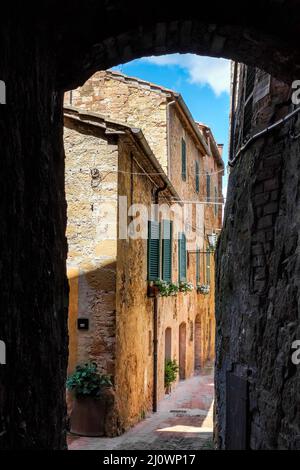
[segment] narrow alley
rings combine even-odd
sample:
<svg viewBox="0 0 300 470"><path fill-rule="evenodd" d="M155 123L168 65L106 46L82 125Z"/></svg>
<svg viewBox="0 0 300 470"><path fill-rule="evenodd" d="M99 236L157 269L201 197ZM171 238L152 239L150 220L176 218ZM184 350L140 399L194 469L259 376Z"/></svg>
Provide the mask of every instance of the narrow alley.
<svg viewBox="0 0 300 470"><path fill-rule="evenodd" d="M180 382L174 391L160 402L158 413L151 415L121 436L113 438L96 438L78 437L69 435L69 450L143 450L147 449L156 450L192 450L213 449L213 413L214 383L213 368L211 367L201 372L201 374Z"/></svg>

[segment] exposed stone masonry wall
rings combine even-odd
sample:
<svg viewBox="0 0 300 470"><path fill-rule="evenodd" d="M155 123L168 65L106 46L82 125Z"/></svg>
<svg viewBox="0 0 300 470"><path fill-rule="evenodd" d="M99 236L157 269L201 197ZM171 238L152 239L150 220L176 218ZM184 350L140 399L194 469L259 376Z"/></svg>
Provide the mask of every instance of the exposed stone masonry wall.
<svg viewBox="0 0 300 470"><path fill-rule="evenodd" d="M167 167L167 145L166 110L167 100L166 93L162 92L158 89L154 90L146 86L141 87L134 82L130 83L115 77L111 78L109 72L97 72L81 87L66 94L65 99L66 104L92 111L102 114L106 117L131 126L141 128L154 154L166 171Z"/></svg>
<svg viewBox="0 0 300 470"><path fill-rule="evenodd" d="M73 370L76 365L93 359L103 373L114 375L115 365L115 324L116 308L115 304L117 243L116 238L117 203L117 174L115 170L118 164L118 146L115 142L103 139L100 131L91 131L90 127L65 119L64 137L66 158L66 194L68 206L67 212L68 222L67 227L68 249L68 259L67 263L70 288L70 306L69 315L70 349L69 372ZM92 187L91 168L97 168L103 177L103 181ZM89 330L77 330L77 318L87 318L89 322Z"/></svg>
<svg viewBox="0 0 300 470"><path fill-rule="evenodd" d="M221 448L225 447L226 415L226 372L231 371L248 382L247 418L244 424L247 428L247 446L253 449L300 449L300 428L299 387L300 369L291 363L292 341L300 338L299 316L300 280L298 273L300 268L299 249L300 216L299 207L300 141L289 138L289 131L298 134L300 127L299 118L294 118L284 126L280 127L269 136L258 141L243 154L230 174L224 227L218 250L216 315L217 319L216 375L217 397L217 422L216 434L218 443Z"/></svg>

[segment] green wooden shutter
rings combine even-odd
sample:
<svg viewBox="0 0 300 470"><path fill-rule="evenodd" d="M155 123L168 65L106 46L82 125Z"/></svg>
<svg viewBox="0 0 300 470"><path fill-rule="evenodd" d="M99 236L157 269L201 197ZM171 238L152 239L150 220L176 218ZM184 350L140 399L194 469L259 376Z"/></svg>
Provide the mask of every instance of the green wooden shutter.
<svg viewBox="0 0 300 470"><path fill-rule="evenodd" d="M196 160L195 165L195 189L198 194L199 192L200 187L199 176L199 164Z"/></svg>
<svg viewBox="0 0 300 470"><path fill-rule="evenodd" d="M211 256L210 252L207 252L206 255L206 284L208 284L209 285L211 281L211 273L210 268Z"/></svg>
<svg viewBox="0 0 300 470"><path fill-rule="evenodd" d="M186 143L184 139L182 138L182 173L182 180L185 181L186 181L187 171L186 151Z"/></svg>
<svg viewBox="0 0 300 470"><path fill-rule="evenodd" d="M200 281L200 251L197 247L196 252L196 283L199 283Z"/></svg>
<svg viewBox="0 0 300 470"><path fill-rule="evenodd" d="M160 224L155 221L149 221L148 224L148 281L152 281L156 280L160 278Z"/></svg>
<svg viewBox="0 0 300 470"><path fill-rule="evenodd" d="M162 231L163 235L162 242L162 277L164 281L171 282L172 280L172 222L168 220L162 220Z"/></svg>
<svg viewBox="0 0 300 470"><path fill-rule="evenodd" d="M184 233L179 233L178 246L178 266L179 282L182 281L186 281L187 275L187 264L186 243L186 237Z"/></svg>

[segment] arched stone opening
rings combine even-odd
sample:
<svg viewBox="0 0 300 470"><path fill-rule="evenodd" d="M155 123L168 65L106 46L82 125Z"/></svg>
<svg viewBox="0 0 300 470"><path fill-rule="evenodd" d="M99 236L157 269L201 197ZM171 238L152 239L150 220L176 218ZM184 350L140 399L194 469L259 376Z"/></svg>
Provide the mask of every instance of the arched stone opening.
<svg viewBox="0 0 300 470"><path fill-rule="evenodd" d="M172 360L172 330L169 326L165 331L165 361L167 361Z"/></svg>
<svg viewBox="0 0 300 470"><path fill-rule="evenodd" d="M56 449L65 447L65 416L64 389L67 361L67 315L68 293L65 266L67 248L65 239L66 209L65 204L62 129L62 113L63 91L81 84L95 71L142 56L175 52L193 52L207 55L227 57L258 66L288 82L298 77L300 58L295 46L298 35L298 2L259 1L243 2L238 5L233 0L221 6L219 2L212 2L196 7L194 2L187 2L183 11L181 6L169 8L168 2L152 2L150 10L142 10L138 1L119 2L112 0L103 6L103 2L90 2L82 6L82 2L45 2L32 18L26 6L19 6L18 12L11 10L1 18L1 43L3 52L0 63L1 78L6 84L6 106L1 108L1 127L0 142L2 153L1 187L3 196L1 212L2 228L2 275L0 331L7 346L7 361L13 365L2 374L0 385L2 392L0 407L1 413L0 448L43 448ZM227 350L229 333L224 336L218 329L218 344L222 350ZM287 296L287 309L294 300Z"/></svg>

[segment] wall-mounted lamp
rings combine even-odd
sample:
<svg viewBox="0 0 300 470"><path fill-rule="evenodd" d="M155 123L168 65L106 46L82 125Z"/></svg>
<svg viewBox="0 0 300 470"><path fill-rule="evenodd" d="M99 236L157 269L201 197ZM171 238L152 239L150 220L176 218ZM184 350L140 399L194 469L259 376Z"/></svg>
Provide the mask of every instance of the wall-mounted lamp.
<svg viewBox="0 0 300 470"><path fill-rule="evenodd" d="M217 243L217 239L218 237L216 233L215 232L211 232L213 233L207 235L208 242L210 247L213 251L215 251Z"/></svg>

